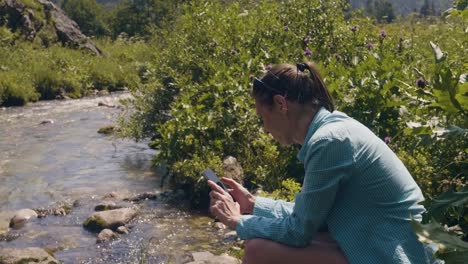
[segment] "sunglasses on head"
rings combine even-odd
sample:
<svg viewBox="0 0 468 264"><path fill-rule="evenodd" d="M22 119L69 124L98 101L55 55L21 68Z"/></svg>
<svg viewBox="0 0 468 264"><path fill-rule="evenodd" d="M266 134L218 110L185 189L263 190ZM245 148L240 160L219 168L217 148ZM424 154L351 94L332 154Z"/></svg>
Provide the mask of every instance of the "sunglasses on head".
<svg viewBox="0 0 468 264"><path fill-rule="evenodd" d="M257 78L255 78L253 84L254 89L259 89L261 87L267 88L268 90L272 91L281 95L285 93L277 89L272 87L261 80Z"/></svg>

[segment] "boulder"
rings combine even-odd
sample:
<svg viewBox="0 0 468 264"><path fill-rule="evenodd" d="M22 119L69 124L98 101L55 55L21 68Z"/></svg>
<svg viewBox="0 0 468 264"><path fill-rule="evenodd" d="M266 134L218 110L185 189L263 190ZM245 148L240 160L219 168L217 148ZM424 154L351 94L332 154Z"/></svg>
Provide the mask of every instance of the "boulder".
<svg viewBox="0 0 468 264"><path fill-rule="evenodd" d="M13 31L19 30L25 38L29 40L33 40L36 36L38 32L44 25L40 20L35 17L34 11L27 7L19 1L15 0L6 0L0 2L0 13L7 14L9 15L9 20L7 24Z"/></svg>
<svg viewBox="0 0 468 264"><path fill-rule="evenodd" d="M9 231L10 221L14 214L13 212L0 212L0 235L6 234Z"/></svg>
<svg viewBox="0 0 468 264"><path fill-rule="evenodd" d="M47 252L44 249L31 247L29 248L18 249L14 248L0 248L0 263L5 264L16 264L21 263L28 264L26 263L45 264L59 264L60 262Z"/></svg>
<svg viewBox="0 0 468 264"><path fill-rule="evenodd" d="M96 212L83 223L83 226L87 229L94 232L99 232L103 229L109 229L116 230L120 226L126 225L128 223L137 215L137 210L130 208L123 208L119 209L111 210L106 211Z"/></svg>
<svg viewBox="0 0 468 264"><path fill-rule="evenodd" d="M98 55L102 54L101 50L91 43L87 37L80 31L79 27L76 22L72 20L66 15L64 11L51 2L46 0L36 0L43 5L45 10L46 16L52 17L51 18L54 22L54 26L59 40L65 45L89 50Z"/></svg>
<svg viewBox="0 0 468 264"><path fill-rule="evenodd" d="M106 241L108 241L114 239L118 237L118 235L111 230L109 229L103 229L98 235L96 243L102 243Z"/></svg>
<svg viewBox="0 0 468 264"><path fill-rule="evenodd" d="M97 55L102 55L101 50L94 45L80 30L76 22L67 17L63 10L50 1L44 0L40 0L28 1L26 5L20 0L5 0L0 2L0 14L8 14L7 26L14 31L18 30L30 41L34 40L40 31L50 31L55 33L59 41L64 45L89 50ZM44 14L34 14L40 12Z"/></svg>
<svg viewBox="0 0 468 264"><path fill-rule="evenodd" d="M243 170L240 164L235 157L229 156L223 160L224 177L231 178L238 182L238 183L243 184L244 174L243 175Z"/></svg>
<svg viewBox="0 0 468 264"><path fill-rule="evenodd" d="M11 218L9 226L11 228L21 228L26 222L27 221L32 218L36 218L39 216L38 215L34 210L30 209L22 209L14 213L14 215L13 218Z"/></svg>

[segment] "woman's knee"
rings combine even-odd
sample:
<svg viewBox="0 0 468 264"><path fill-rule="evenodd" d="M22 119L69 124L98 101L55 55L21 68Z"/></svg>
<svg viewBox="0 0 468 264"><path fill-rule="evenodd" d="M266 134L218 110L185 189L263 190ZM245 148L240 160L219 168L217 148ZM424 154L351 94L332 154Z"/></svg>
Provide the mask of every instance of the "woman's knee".
<svg viewBox="0 0 468 264"><path fill-rule="evenodd" d="M243 264L248 263L246 264L253 263L262 263L261 258L261 257L266 255L264 253L268 241L264 239L260 239L259 238L255 239L247 240L245 244L244 253Z"/></svg>

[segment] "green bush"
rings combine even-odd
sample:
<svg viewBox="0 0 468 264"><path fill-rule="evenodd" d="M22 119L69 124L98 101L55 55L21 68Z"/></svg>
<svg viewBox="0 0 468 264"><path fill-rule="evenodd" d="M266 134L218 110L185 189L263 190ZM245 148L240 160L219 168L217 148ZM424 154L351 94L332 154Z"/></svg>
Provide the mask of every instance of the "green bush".
<svg viewBox="0 0 468 264"><path fill-rule="evenodd" d="M4 72L0 71L0 105L9 106L20 106L25 104L30 101L37 101L39 98L39 94L35 90L33 86L28 77L20 73L14 72Z"/></svg>

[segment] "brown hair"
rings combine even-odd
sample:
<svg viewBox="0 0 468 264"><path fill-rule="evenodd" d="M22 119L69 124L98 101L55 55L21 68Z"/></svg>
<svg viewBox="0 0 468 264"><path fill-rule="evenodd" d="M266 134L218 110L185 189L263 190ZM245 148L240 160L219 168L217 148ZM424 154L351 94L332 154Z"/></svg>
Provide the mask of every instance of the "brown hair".
<svg viewBox="0 0 468 264"><path fill-rule="evenodd" d="M332 113L335 109L333 100L320 75L315 65L310 62L306 62L295 65L287 64L280 64L272 66L270 70L260 79L262 80L257 79L254 83L253 90L253 97L260 100L263 103L270 106L273 105L273 99L274 95L284 95L288 100L302 104L312 103L317 109L322 106L323 106Z"/></svg>

